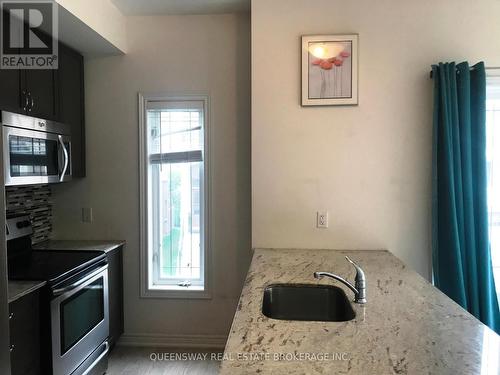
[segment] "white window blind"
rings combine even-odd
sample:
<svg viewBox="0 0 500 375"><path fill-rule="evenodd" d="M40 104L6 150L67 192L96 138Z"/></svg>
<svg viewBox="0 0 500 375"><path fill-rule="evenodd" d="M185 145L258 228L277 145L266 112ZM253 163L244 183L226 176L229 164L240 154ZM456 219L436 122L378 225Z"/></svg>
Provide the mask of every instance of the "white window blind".
<svg viewBox="0 0 500 375"><path fill-rule="evenodd" d="M498 296L500 301L500 74L496 72L493 74L489 74L487 78L486 129L487 127L487 168L488 190L489 236L490 240L493 269Z"/></svg>

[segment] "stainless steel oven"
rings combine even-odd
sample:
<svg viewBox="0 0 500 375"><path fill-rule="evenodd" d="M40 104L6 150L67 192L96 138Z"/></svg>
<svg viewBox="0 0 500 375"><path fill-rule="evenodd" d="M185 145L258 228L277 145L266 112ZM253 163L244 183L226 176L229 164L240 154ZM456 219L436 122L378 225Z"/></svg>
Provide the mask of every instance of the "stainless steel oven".
<svg viewBox="0 0 500 375"><path fill-rule="evenodd" d="M4 177L6 186L64 182L71 179L71 133L69 125L8 112L2 111L2 121L4 160Z"/></svg>
<svg viewBox="0 0 500 375"><path fill-rule="evenodd" d="M52 365L53 375L59 375L102 374L106 371L108 346L107 341L109 330L108 292L108 281L107 264L101 265L82 276L81 274L51 287L50 314L51 318Z"/></svg>

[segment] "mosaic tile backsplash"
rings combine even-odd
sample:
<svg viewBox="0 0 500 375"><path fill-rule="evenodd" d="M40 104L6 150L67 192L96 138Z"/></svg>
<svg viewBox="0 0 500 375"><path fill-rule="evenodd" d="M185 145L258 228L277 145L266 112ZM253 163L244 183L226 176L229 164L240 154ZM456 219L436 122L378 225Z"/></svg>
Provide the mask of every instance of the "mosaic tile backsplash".
<svg viewBox="0 0 500 375"><path fill-rule="evenodd" d="M33 227L32 244L38 243L48 239L52 230L52 213L51 190L49 185L32 185L30 186L9 186L5 188L6 192L6 212L7 216L25 214L29 214L32 222Z"/></svg>

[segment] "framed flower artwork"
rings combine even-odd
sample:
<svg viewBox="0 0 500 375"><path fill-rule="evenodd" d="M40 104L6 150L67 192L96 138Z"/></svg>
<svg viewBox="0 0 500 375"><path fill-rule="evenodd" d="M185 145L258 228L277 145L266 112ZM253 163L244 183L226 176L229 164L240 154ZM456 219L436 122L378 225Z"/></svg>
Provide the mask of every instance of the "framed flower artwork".
<svg viewBox="0 0 500 375"><path fill-rule="evenodd" d="M358 105L358 34L349 35L319 35L302 37L302 106L341 105Z"/></svg>

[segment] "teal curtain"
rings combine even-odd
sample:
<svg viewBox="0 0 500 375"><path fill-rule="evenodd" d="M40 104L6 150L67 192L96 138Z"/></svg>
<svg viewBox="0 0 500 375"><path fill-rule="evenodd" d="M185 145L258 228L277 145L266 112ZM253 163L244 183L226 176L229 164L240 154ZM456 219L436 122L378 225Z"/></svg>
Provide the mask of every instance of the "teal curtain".
<svg viewBox="0 0 500 375"><path fill-rule="evenodd" d="M500 334L500 312L494 282L488 233L486 159L486 76L483 62L470 67L467 62L459 63L441 63L432 67L434 82L433 182L433 272L435 285L451 298L495 331Z"/></svg>

